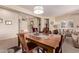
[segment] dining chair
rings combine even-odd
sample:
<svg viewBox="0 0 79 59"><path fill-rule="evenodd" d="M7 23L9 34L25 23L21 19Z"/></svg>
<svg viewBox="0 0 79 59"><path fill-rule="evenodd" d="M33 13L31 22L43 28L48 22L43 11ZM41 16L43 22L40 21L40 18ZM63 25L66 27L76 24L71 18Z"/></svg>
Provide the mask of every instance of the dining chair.
<svg viewBox="0 0 79 59"><path fill-rule="evenodd" d="M59 47L58 47L55 49L55 53L62 53L62 44L64 40L64 36L62 35L61 34L61 39L59 43ZM57 29L53 31L54 32L52 33L57 35L58 34L58 30Z"/></svg>
<svg viewBox="0 0 79 59"><path fill-rule="evenodd" d="M63 35L61 35L61 39L59 43L59 46L55 49L55 53L62 53L62 44L64 40L63 37Z"/></svg>
<svg viewBox="0 0 79 59"><path fill-rule="evenodd" d="M63 43L62 39L63 41L63 36L61 35L58 36L62 38L61 39L59 43L59 46L55 49L55 53L62 53L62 41ZM59 35L56 34L54 34L48 37L50 38L47 39L52 39L59 38L57 36ZM58 43L58 40L57 41Z"/></svg>
<svg viewBox="0 0 79 59"><path fill-rule="evenodd" d="M57 29L53 31L53 34L58 34L58 30Z"/></svg>
<svg viewBox="0 0 79 59"><path fill-rule="evenodd" d="M22 47L22 52L25 53L32 53L33 52L33 48L34 49L38 46L31 42L26 42L26 38L24 38L24 34L20 33L22 34L19 34L19 37L20 43Z"/></svg>

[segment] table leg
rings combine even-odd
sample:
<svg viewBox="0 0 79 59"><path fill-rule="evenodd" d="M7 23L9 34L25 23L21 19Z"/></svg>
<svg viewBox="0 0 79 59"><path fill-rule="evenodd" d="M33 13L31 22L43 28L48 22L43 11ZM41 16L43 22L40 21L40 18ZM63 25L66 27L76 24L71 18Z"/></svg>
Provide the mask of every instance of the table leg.
<svg viewBox="0 0 79 59"><path fill-rule="evenodd" d="M18 47L20 47L20 40L18 36Z"/></svg>

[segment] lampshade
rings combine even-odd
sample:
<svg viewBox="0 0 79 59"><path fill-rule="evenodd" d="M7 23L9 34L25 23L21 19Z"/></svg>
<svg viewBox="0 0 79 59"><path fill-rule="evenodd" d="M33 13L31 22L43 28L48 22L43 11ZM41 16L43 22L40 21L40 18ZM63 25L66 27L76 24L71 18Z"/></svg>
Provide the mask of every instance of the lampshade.
<svg viewBox="0 0 79 59"><path fill-rule="evenodd" d="M43 14L44 12L44 10L42 6L35 6L34 9L34 13L37 14Z"/></svg>

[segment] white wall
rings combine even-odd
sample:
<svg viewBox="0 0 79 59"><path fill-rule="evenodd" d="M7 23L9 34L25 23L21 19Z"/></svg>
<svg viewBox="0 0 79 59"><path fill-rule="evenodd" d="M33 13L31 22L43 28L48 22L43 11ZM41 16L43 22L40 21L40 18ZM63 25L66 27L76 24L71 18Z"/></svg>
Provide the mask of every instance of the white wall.
<svg viewBox="0 0 79 59"><path fill-rule="evenodd" d="M53 25L55 24L55 17L50 17L49 20L49 28L52 32L54 29Z"/></svg>
<svg viewBox="0 0 79 59"><path fill-rule="evenodd" d="M17 25L18 21L18 14L14 12L13 12L3 9L0 8L0 18L4 19L3 20L2 24L1 22L0 25L0 40L11 38L17 37L16 36L16 35L18 32L18 23ZM11 20L12 21L12 25L6 25L5 22L7 20Z"/></svg>
<svg viewBox="0 0 79 59"><path fill-rule="evenodd" d="M38 27L38 23L37 19L32 16L25 14L17 12L14 11L1 8L0 9L0 18L4 19L3 20L2 24L1 22L0 25L0 40L9 39L9 38L13 38L17 37L18 29L18 19L20 19L20 30L26 30L30 31L30 21L33 20L34 22L34 26L37 27ZM12 24L10 25L6 25L5 22L7 20L11 20L12 22ZM25 20L24 22L22 19L23 17Z"/></svg>
<svg viewBox="0 0 79 59"><path fill-rule="evenodd" d="M31 31L31 29L30 22L33 21L34 23L34 25L33 26L37 28L38 28L39 22L38 23L39 20L35 17L22 14L20 16L20 21L21 19L20 23L21 21L20 26L20 30L26 30ZM24 22L22 19L23 17L25 20Z"/></svg>
<svg viewBox="0 0 79 59"><path fill-rule="evenodd" d="M4 19L3 20L2 24L1 22L0 25L0 40L8 39L17 37L18 29L18 19L20 19L21 21L20 26L21 24L20 31L22 29L23 30L28 29L29 25L29 18L27 21L23 21L22 22L22 18L32 17L25 14L20 13L9 10L0 8L0 18ZM7 20L11 20L12 22L12 24L10 25L6 25L5 22Z"/></svg>
<svg viewBox="0 0 79 59"><path fill-rule="evenodd" d="M30 28L30 20L29 22L30 19L29 18L30 16L20 13L19 15L20 23L20 30L29 30ZM21 19L26 19L24 21Z"/></svg>

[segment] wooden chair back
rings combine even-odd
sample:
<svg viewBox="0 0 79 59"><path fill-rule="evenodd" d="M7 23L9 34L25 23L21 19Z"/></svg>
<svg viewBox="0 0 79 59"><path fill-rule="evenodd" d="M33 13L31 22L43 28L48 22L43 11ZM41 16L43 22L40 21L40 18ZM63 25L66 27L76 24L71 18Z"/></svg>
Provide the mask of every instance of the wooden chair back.
<svg viewBox="0 0 79 59"><path fill-rule="evenodd" d="M28 47L26 41L25 37L24 39L24 34L22 33L20 34L19 35L20 42L22 46L22 52L28 52Z"/></svg>
<svg viewBox="0 0 79 59"><path fill-rule="evenodd" d="M64 38L63 40L63 35L61 35L61 40L59 44L59 48L58 46L55 50L56 53L62 53L62 46L63 42Z"/></svg>

